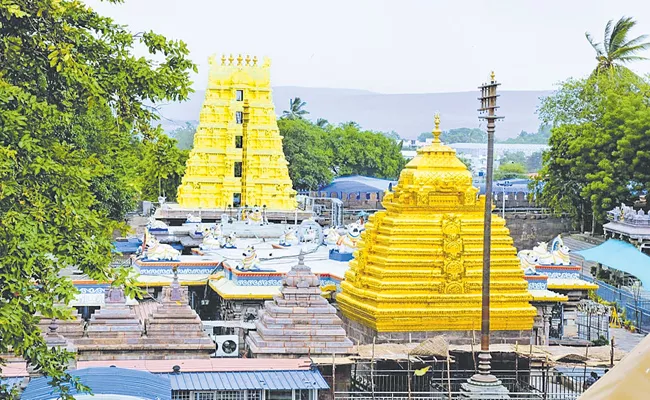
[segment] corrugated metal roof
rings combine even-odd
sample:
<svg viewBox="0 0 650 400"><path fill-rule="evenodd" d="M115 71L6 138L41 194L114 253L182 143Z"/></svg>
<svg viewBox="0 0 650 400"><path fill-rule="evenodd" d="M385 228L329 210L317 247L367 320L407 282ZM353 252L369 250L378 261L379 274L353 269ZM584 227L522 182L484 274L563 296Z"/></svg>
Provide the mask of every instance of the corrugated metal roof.
<svg viewBox="0 0 650 400"><path fill-rule="evenodd" d="M171 400L171 388L169 378L165 375L158 375L147 372L120 368L109 367L107 368L92 368L70 371L72 375L80 378L81 383L89 387L93 394L108 394L130 396L134 396L150 400ZM43 400L58 399L58 394L53 387L48 384L50 378L42 377L31 380L22 395L22 399L37 400ZM75 390L71 390L71 394L76 394Z"/></svg>
<svg viewBox="0 0 650 400"><path fill-rule="evenodd" d="M318 370L303 371L299 370L281 371L229 372L192 372L166 375L170 379L172 390L250 390L261 389L276 390L305 389L329 389L328 385Z"/></svg>
<svg viewBox="0 0 650 400"><path fill-rule="evenodd" d="M19 385L24 379L24 377L12 377L10 378L0 378L0 385L6 385L10 388L16 385Z"/></svg>
<svg viewBox="0 0 650 400"><path fill-rule="evenodd" d="M311 366L310 358L286 359L242 358L211 358L209 359L188 359L166 360L113 360L91 361L77 361L77 368L105 367L113 365L119 368L126 368L146 371L154 373L172 373L173 366L177 365L181 368L181 372L223 372L244 371L249 372L253 371L294 370L301 370L308 371Z"/></svg>

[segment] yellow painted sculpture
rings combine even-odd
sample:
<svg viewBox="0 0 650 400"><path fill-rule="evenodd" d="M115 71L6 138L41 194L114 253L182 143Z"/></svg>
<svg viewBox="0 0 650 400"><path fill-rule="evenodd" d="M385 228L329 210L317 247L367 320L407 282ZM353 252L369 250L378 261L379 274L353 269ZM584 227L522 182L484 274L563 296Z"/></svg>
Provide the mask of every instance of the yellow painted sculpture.
<svg viewBox="0 0 650 400"><path fill-rule="evenodd" d="M420 150L400 174L399 182L392 193L386 193L382 204L387 209L373 214L366 225L359 247L342 284L342 291L337 297L338 304L346 317L370 327L379 332L480 330L484 196L477 196L478 189L472 186L472 175L457 157L454 150L440 142L439 118L436 114L433 144ZM531 296L528 291L512 240L502 218L493 214L492 227L491 272L491 302L490 325L492 330L531 330L536 310L530 304Z"/></svg>
<svg viewBox="0 0 650 400"><path fill-rule="evenodd" d="M290 210L296 208L295 194L288 173L287 162L283 153L282 140L277 125L270 84L270 60L265 58L261 66L256 57L243 59L241 55L235 60L231 55L227 60L224 55L219 62L214 56L209 59L210 67L208 85L192 150L188 159L186 172L178 189L178 201L181 207L192 208L225 208L229 206L265 206L271 210Z"/></svg>

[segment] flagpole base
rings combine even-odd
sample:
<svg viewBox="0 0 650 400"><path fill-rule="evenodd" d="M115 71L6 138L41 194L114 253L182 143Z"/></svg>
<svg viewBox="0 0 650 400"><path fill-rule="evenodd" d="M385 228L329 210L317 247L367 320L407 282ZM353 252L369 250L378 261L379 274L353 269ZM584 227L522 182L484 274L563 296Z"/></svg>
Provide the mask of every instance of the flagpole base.
<svg viewBox="0 0 650 400"><path fill-rule="evenodd" d="M501 381L491 374L491 369L490 364L491 356L489 352L484 351L479 354L479 373L474 375L461 385L461 391L459 399L479 399L483 400L492 399L510 399L509 392L507 388L503 386Z"/></svg>

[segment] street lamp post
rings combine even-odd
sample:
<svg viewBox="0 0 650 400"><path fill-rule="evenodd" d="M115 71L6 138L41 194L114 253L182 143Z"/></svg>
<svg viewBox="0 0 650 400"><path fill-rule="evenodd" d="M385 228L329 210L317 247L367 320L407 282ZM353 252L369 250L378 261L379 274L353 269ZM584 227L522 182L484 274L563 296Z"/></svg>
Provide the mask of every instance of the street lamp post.
<svg viewBox="0 0 650 400"><path fill-rule="evenodd" d="M512 183L509 181L505 181L503 182L497 182L497 186L498 186L502 187L502 218L505 219L505 208L506 204L505 195L505 188L508 187L512 186Z"/></svg>

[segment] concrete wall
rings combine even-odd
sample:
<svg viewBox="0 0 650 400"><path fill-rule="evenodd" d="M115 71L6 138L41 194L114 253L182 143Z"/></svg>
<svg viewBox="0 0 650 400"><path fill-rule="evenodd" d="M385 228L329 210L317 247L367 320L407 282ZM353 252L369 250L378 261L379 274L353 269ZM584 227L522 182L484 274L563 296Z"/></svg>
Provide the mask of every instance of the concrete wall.
<svg viewBox="0 0 650 400"><path fill-rule="evenodd" d="M531 249L539 242L546 242L550 241L559 234L571 231L571 221L565 217L557 217L547 214L506 212L506 225L509 229L514 241L514 245L518 250Z"/></svg>

